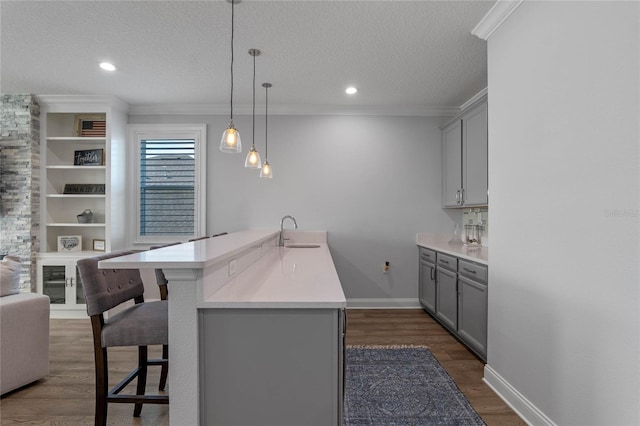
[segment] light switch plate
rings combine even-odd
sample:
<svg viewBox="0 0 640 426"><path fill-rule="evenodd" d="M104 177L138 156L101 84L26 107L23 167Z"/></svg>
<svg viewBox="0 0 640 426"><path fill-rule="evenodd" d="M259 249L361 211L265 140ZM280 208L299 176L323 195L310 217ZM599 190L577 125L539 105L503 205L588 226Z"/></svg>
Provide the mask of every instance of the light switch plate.
<svg viewBox="0 0 640 426"><path fill-rule="evenodd" d="M236 259L233 259L229 261L228 266L229 276L233 276L237 271L237 263Z"/></svg>

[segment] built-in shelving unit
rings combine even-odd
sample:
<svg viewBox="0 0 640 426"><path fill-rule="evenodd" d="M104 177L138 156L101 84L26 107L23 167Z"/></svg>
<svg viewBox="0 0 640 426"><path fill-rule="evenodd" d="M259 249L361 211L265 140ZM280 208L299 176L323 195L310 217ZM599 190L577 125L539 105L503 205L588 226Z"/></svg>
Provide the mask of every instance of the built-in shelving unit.
<svg viewBox="0 0 640 426"><path fill-rule="evenodd" d="M38 292L49 295L52 305L52 317L72 318L86 315L82 285L75 265L78 259L98 254L94 247L110 251L125 247L125 207L126 151L125 146L127 105L110 96L41 96L37 99L41 107L41 185L40 252L38 256ZM81 245L68 249L59 249L58 237L80 237ZM76 158L80 151L94 151L97 156L87 163ZM81 223L76 216L89 209L94 216L89 223ZM96 124L95 128L83 131L82 123Z"/></svg>

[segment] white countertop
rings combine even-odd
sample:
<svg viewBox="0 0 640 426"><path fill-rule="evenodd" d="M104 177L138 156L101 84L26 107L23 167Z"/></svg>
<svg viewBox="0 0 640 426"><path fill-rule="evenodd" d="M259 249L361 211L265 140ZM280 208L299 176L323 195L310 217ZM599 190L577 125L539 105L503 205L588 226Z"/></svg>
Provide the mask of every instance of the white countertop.
<svg viewBox="0 0 640 426"><path fill-rule="evenodd" d="M270 230L248 230L196 241L184 243L159 249L145 251L125 256L99 261L99 268L111 268L130 269L134 268L147 269L165 268L170 269L201 269L231 257L253 246L259 245L263 242L278 235L278 231Z"/></svg>
<svg viewBox="0 0 640 426"><path fill-rule="evenodd" d="M263 257L216 292L197 304L197 308L346 308L346 300L326 242L316 248L272 247Z"/></svg>
<svg viewBox="0 0 640 426"><path fill-rule="evenodd" d="M99 263L99 268L146 269L203 269L232 258L256 247L263 253L262 257L227 282L219 281L221 286L207 296L200 296L196 302L196 308L346 308L346 300L326 240L326 232L307 232L285 231L286 244L318 244L318 248L301 248L279 247L273 245L273 238L278 236L278 231L268 230L248 230L221 236L105 260ZM269 245L262 244L270 239ZM211 287L204 283L202 287Z"/></svg>
<svg viewBox="0 0 640 426"><path fill-rule="evenodd" d="M436 236L429 234L423 234L419 233L416 237L416 242L418 246L428 248L454 256L486 265L488 265L488 247L471 247L463 245L452 245L448 243L448 237Z"/></svg>

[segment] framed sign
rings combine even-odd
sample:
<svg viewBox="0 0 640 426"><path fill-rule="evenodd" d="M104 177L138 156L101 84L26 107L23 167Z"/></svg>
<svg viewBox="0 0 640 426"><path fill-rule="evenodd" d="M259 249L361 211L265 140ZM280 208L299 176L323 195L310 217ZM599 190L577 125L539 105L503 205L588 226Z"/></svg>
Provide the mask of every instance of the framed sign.
<svg viewBox="0 0 640 426"><path fill-rule="evenodd" d="M57 236L57 246L58 252L76 252L82 250L82 235L74 235L72 236Z"/></svg>
<svg viewBox="0 0 640 426"><path fill-rule="evenodd" d="M85 194L87 195L92 194L97 195L101 194L105 194L105 184L64 184L63 194Z"/></svg>
<svg viewBox="0 0 640 426"><path fill-rule="evenodd" d="M105 116L100 114L79 114L75 116L74 130L75 136L82 137L106 137L106 123Z"/></svg>
<svg viewBox="0 0 640 426"><path fill-rule="evenodd" d="M92 149L90 150L78 150L74 151L74 166L100 166L104 165L104 149Z"/></svg>
<svg viewBox="0 0 640 426"><path fill-rule="evenodd" d="M105 251L105 240L97 239L93 239L93 250L96 251Z"/></svg>

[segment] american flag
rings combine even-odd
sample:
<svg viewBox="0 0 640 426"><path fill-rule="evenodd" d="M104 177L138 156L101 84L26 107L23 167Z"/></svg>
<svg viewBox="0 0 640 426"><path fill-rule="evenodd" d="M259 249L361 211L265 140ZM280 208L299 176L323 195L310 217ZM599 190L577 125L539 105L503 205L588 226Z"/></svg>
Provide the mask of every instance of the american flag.
<svg viewBox="0 0 640 426"><path fill-rule="evenodd" d="M80 137L106 137L106 124L105 120L100 120L98 121L83 121L81 126L81 130Z"/></svg>

